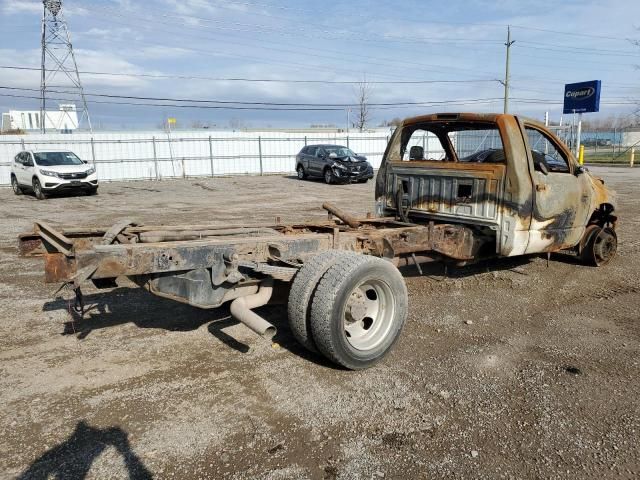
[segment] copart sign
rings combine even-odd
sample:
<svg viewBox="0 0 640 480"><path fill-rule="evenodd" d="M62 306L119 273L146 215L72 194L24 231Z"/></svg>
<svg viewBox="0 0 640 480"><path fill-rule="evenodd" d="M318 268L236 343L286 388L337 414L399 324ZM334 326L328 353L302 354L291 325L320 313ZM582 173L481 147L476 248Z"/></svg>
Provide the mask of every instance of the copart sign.
<svg viewBox="0 0 640 480"><path fill-rule="evenodd" d="M565 84L563 113L574 113L597 112L599 111L601 84L600 80L569 84Z"/></svg>

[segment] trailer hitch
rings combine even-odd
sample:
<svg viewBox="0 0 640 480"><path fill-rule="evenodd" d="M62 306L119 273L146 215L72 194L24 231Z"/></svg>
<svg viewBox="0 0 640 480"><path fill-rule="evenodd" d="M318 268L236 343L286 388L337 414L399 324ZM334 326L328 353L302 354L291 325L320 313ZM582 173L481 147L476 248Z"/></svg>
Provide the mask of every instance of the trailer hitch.
<svg viewBox="0 0 640 480"><path fill-rule="evenodd" d="M85 310L85 306L83 294L81 290L81 283L89 279L92 274L97 270L97 266L87 266L76 273L72 279L64 283L58 288L54 294L54 296L67 287L72 290L74 294L73 302L69 301L69 313L74 319L74 312L81 320L84 316Z"/></svg>
<svg viewBox="0 0 640 480"><path fill-rule="evenodd" d="M84 316L84 308L85 308L83 295L80 286L76 286L73 290L75 296L72 308L73 308L74 312L78 314L82 320Z"/></svg>

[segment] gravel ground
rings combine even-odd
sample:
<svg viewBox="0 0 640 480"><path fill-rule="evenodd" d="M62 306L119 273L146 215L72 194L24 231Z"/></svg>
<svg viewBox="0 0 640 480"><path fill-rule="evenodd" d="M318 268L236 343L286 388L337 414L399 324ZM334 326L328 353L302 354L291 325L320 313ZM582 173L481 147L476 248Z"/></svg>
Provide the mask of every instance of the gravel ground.
<svg viewBox="0 0 640 480"><path fill-rule="evenodd" d="M411 268L405 271L410 297L410 316L399 343L385 361L362 373L340 370L297 346L286 326L286 309L279 306L260 309L280 330L272 345L230 319L228 309L203 311L152 296L124 284L110 291L86 289L87 302L95 307L83 322L69 323L66 301L54 295L56 286L43 284L42 259L17 257L16 236L38 218L56 225L109 225L126 216L147 223L234 223L322 218L321 203L328 199L359 215L371 210L373 185L332 186L285 177L253 177L103 184L97 197L67 197L38 201L28 195L17 197L8 189L0 190L0 324L0 477L5 478L186 478L279 479L322 478L628 478L640 476L640 324L640 212L640 169L594 167L620 193L619 255L610 266L598 269L577 265L570 256L554 255L549 265L543 257L511 259L444 272L437 264L420 276Z"/></svg>

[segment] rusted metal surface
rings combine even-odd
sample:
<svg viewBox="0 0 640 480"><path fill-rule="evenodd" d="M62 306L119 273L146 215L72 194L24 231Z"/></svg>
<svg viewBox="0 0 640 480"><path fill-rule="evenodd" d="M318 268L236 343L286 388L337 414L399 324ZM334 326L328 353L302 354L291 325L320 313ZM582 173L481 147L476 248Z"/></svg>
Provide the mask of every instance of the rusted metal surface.
<svg viewBox="0 0 640 480"><path fill-rule="evenodd" d="M39 234L33 233L19 234L18 245L19 252L21 256L38 256L44 254L44 249L42 245L42 241Z"/></svg>
<svg viewBox="0 0 640 480"><path fill-rule="evenodd" d="M376 182L376 200L387 213L398 210L398 215L419 223L431 220L454 223L461 223L473 226L484 240L494 245L496 255L510 256L551 251L575 247L583 236L594 212L603 211L603 206L612 205L604 222L615 225L615 217L610 214L615 207L615 194L578 165L570 150L551 132L537 121L502 114L434 114L407 119L396 130L387 148ZM467 128L497 128L500 134L505 159L503 164L477 164L460 161L447 133ZM535 130L548 139L567 160L569 172L543 174L535 169L532 150L525 129ZM441 142L446 155L443 161L402 160L411 133L418 128L433 133Z"/></svg>
<svg viewBox="0 0 640 480"><path fill-rule="evenodd" d="M139 233L138 237L140 242L145 243L152 243L174 241L196 240L208 237L229 237L238 236L253 237L278 235L280 233L274 229L264 227L260 228L244 228L222 229L189 230L171 231L166 230L160 231L149 231Z"/></svg>
<svg viewBox="0 0 640 480"><path fill-rule="evenodd" d="M74 258L68 257L62 253L56 252L52 253L44 253L45 269L45 283L51 283L66 282L71 280L77 271L77 264Z"/></svg>
<svg viewBox="0 0 640 480"><path fill-rule="evenodd" d="M357 228L362 224L355 217L344 211L331 203L325 202L321 207L337 217L341 220L346 224L353 228Z"/></svg>
<svg viewBox="0 0 640 480"><path fill-rule="evenodd" d="M553 251L566 248L582 249L590 233L602 227L615 228L615 196L602 182L578 166L569 149L557 140L557 145L568 160L570 172L554 174L534 169L532 150L524 128L534 128L555 139L553 135L536 122L508 115L470 114L435 114L406 120L394 133L388 145L376 183L377 218L358 218L329 203L322 205L329 213L328 221L284 224L278 218L274 225L220 225L144 226L122 221L110 228L57 230L45 223L37 223L34 232L20 236L21 253L28 255L44 250L46 279L50 282L91 280L99 283L125 275L155 294L203 308L213 308L229 300L254 293L265 278L289 282L309 257L330 249L346 250L386 258L398 264L438 259L464 263L494 256L507 256ZM496 164L460 162L448 133L461 125L463 129L488 128L499 130L505 159ZM405 129L435 131L446 152L444 161L402 160L408 139Z"/></svg>

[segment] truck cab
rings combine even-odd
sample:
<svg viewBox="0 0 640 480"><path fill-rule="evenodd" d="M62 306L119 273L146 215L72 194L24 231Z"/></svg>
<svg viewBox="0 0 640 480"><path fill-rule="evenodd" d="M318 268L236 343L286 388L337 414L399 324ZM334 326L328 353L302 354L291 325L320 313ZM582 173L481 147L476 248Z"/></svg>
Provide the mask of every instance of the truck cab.
<svg viewBox="0 0 640 480"><path fill-rule="evenodd" d="M577 161L567 146L545 126L533 120L506 114L445 113L408 118L397 128L389 142L376 181L376 212L381 216L394 215L409 223L448 223L472 232L474 240L469 256L475 259L496 256L513 256L576 249L587 262L600 265L608 262L615 253L617 242L615 231L615 193Z"/></svg>

